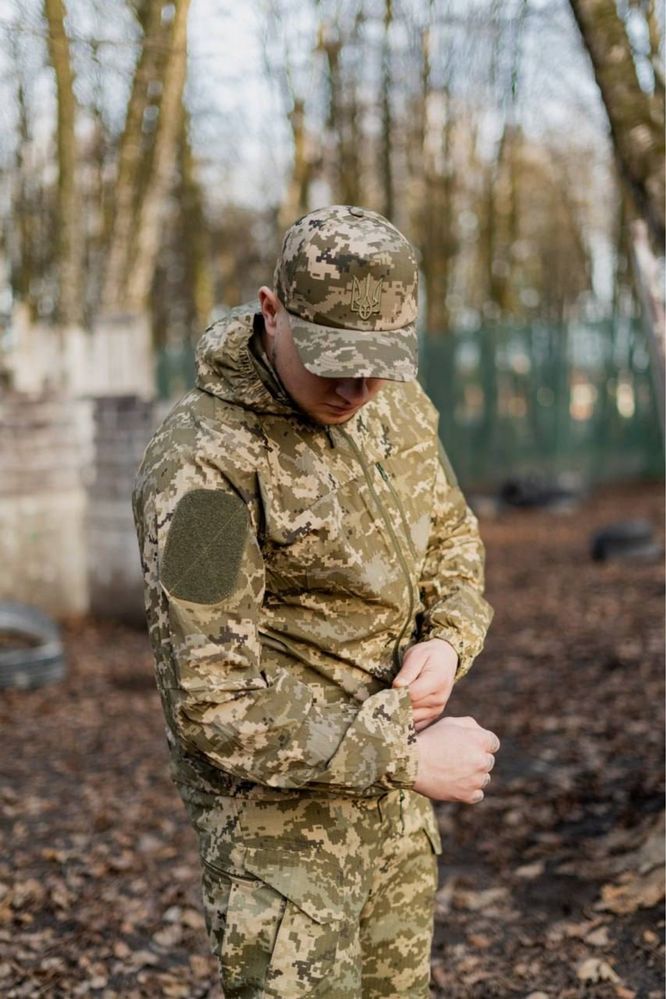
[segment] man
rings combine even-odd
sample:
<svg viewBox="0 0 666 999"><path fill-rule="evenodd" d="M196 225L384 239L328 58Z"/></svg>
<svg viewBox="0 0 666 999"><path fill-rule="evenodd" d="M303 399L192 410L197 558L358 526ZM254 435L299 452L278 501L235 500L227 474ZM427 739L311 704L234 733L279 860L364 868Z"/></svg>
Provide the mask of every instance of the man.
<svg viewBox="0 0 666 999"><path fill-rule="evenodd" d="M470 718L440 718L456 678L465 674L481 647L493 612L483 598L483 549L476 525L438 440L436 413L415 380L417 271L414 250L383 216L357 207L335 206L309 213L286 232L272 288L259 289L259 312L243 306L208 329L199 344L197 385L170 413L147 448L135 487L134 510L146 583L147 611L174 777L199 839L207 925L226 997L427 997L437 854L442 850L431 800L481 801L500 742Z"/></svg>

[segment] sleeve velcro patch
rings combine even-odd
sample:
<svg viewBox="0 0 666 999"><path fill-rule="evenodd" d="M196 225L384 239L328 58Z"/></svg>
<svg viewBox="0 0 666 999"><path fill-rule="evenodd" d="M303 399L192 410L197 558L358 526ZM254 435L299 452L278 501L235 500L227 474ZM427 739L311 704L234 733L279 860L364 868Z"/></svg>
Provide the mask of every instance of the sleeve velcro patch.
<svg viewBox="0 0 666 999"><path fill-rule="evenodd" d="M186 493L177 504L168 534L160 570L161 582L169 593L178 599L205 604L217 603L230 595L235 589L249 525L248 511L244 503L236 494L208 489L196 489Z"/></svg>

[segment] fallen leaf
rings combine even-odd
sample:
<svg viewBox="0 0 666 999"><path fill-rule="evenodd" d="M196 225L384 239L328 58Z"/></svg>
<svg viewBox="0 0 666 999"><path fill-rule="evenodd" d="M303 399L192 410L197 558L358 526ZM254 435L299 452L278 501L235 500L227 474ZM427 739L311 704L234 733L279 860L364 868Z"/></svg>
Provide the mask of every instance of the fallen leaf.
<svg viewBox="0 0 666 999"><path fill-rule="evenodd" d="M154 965L160 962L157 955L150 951L146 950L140 950L132 953L128 962L135 971L147 965Z"/></svg>
<svg viewBox="0 0 666 999"><path fill-rule="evenodd" d="M604 926L601 926L589 933L584 939L586 944L598 947L605 947L609 945L608 927Z"/></svg>
<svg viewBox="0 0 666 999"><path fill-rule="evenodd" d="M656 868L643 875L638 875L625 882L617 884L605 884L601 890L601 900L597 903L596 908L611 911L617 914L629 914L640 908L647 908L656 905L664 899L665 894L664 873L661 868Z"/></svg>
<svg viewBox="0 0 666 999"><path fill-rule="evenodd" d="M509 894L508 889L501 887L497 887L478 891L471 890L456 892L456 902L466 909L473 911L487 910L495 904L506 900Z"/></svg>
<svg viewBox="0 0 666 999"><path fill-rule="evenodd" d="M192 908L185 908L182 912L181 921L183 925L195 930L203 930L205 926L205 921L203 913Z"/></svg>
<svg viewBox="0 0 666 999"><path fill-rule="evenodd" d="M545 870L545 865L542 861L538 861L520 867L515 870L515 875L520 878L528 880L534 879L542 875Z"/></svg>
<svg viewBox="0 0 666 999"><path fill-rule="evenodd" d="M492 940L486 935L478 933L470 933L467 938L468 943L473 947L480 949L485 949L491 946Z"/></svg>
<svg viewBox="0 0 666 999"><path fill-rule="evenodd" d="M182 939L182 927L180 923L173 923L155 933L152 938L153 942L158 946L165 949L169 949L179 944Z"/></svg>
<svg viewBox="0 0 666 999"><path fill-rule="evenodd" d="M620 978L611 966L605 961L594 957L590 957L581 962L577 967L576 972L579 979L584 982L588 982L597 983L601 981L609 981L615 983L620 983Z"/></svg>

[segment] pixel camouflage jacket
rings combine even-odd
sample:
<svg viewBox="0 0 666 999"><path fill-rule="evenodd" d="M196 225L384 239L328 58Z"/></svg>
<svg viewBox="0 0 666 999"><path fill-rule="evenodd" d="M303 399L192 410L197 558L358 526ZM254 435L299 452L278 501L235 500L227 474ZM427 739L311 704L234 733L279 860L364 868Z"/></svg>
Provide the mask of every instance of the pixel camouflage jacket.
<svg viewBox="0 0 666 999"><path fill-rule="evenodd" d="M176 782L211 792L271 797L288 793L371 795L414 784L418 762L408 691L390 688L407 645L439 636L459 652L458 676L463 675L481 649L493 612L483 597L484 553L475 518L465 501L438 440L436 412L417 382L389 383L344 426L322 427L299 413L251 346L253 310L248 304L208 329L197 346L197 385L174 407L148 444L136 481L133 504L145 582L146 609Z"/></svg>

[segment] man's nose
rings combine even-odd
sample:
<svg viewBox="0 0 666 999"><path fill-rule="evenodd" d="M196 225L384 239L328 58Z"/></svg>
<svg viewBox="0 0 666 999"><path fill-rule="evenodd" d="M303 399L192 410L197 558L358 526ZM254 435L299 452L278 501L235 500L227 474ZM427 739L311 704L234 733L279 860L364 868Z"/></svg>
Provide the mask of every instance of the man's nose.
<svg viewBox="0 0 666 999"><path fill-rule="evenodd" d="M369 395L369 391L366 378L354 378L350 379L341 379L336 386L336 393L349 404L361 404L365 402Z"/></svg>

